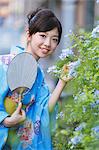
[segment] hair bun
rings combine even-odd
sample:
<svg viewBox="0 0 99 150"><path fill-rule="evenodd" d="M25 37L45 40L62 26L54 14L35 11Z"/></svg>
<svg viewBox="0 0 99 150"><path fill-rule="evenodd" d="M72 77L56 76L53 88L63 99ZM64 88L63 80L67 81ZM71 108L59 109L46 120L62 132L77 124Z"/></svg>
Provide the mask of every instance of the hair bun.
<svg viewBox="0 0 99 150"><path fill-rule="evenodd" d="M34 11L31 11L27 16L28 22L30 25L31 19L40 11L44 9L42 8L38 8Z"/></svg>

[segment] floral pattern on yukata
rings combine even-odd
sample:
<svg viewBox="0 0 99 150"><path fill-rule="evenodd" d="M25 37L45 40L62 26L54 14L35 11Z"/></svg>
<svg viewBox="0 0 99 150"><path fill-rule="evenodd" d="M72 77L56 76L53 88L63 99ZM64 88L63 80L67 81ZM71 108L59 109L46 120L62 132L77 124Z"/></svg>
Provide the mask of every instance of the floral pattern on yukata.
<svg viewBox="0 0 99 150"><path fill-rule="evenodd" d="M40 130L40 120L37 120L34 124L30 121L32 120L26 120L24 123L24 125L20 127L17 133L18 137L20 137L20 141L21 141L23 145L23 148L29 147L27 146L32 144L32 141L34 137L34 135L38 135Z"/></svg>
<svg viewBox="0 0 99 150"><path fill-rule="evenodd" d="M20 137L20 140L23 144L24 149L25 148L30 144L32 144L32 140L34 136L34 131L33 122L32 124L31 120L26 120L24 123L24 125L20 127L17 133L18 137Z"/></svg>

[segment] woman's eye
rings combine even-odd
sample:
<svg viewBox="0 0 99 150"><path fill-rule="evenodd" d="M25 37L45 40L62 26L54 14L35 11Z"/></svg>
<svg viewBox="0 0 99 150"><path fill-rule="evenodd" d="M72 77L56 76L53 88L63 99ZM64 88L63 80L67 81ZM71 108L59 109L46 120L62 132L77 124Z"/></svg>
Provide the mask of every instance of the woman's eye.
<svg viewBox="0 0 99 150"><path fill-rule="evenodd" d="M44 34L40 35L42 37L46 37L46 35L42 35Z"/></svg>
<svg viewBox="0 0 99 150"><path fill-rule="evenodd" d="M53 41L58 42L58 39L54 38L56 39L53 39Z"/></svg>

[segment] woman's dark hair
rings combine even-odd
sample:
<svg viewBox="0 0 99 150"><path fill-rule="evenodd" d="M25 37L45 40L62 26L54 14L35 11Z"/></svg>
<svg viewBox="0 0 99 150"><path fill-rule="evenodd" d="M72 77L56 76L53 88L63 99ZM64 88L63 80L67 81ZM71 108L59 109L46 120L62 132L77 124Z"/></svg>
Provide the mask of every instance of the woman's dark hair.
<svg viewBox="0 0 99 150"><path fill-rule="evenodd" d="M51 30L55 28L56 27L57 27L59 35L59 38L58 43L60 42L62 31L62 27L60 21L58 19L50 9L42 8L37 8L36 11L34 11L30 13L27 15L28 21L28 26L30 37L33 33L34 34L37 32L46 32Z"/></svg>

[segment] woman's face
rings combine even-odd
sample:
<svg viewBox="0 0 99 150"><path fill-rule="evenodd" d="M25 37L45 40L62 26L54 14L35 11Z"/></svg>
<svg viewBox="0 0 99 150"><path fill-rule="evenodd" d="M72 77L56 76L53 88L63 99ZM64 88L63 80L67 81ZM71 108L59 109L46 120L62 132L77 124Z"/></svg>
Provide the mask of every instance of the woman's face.
<svg viewBox="0 0 99 150"><path fill-rule="evenodd" d="M51 30L46 32L38 32L29 37L28 42L29 40L28 44L27 51L31 53L32 53L32 54L35 58L37 61L39 58L43 58L53 53L56 48L58 44L58 36L59 38L58 30L59 29L55 28Z"/></svg>

